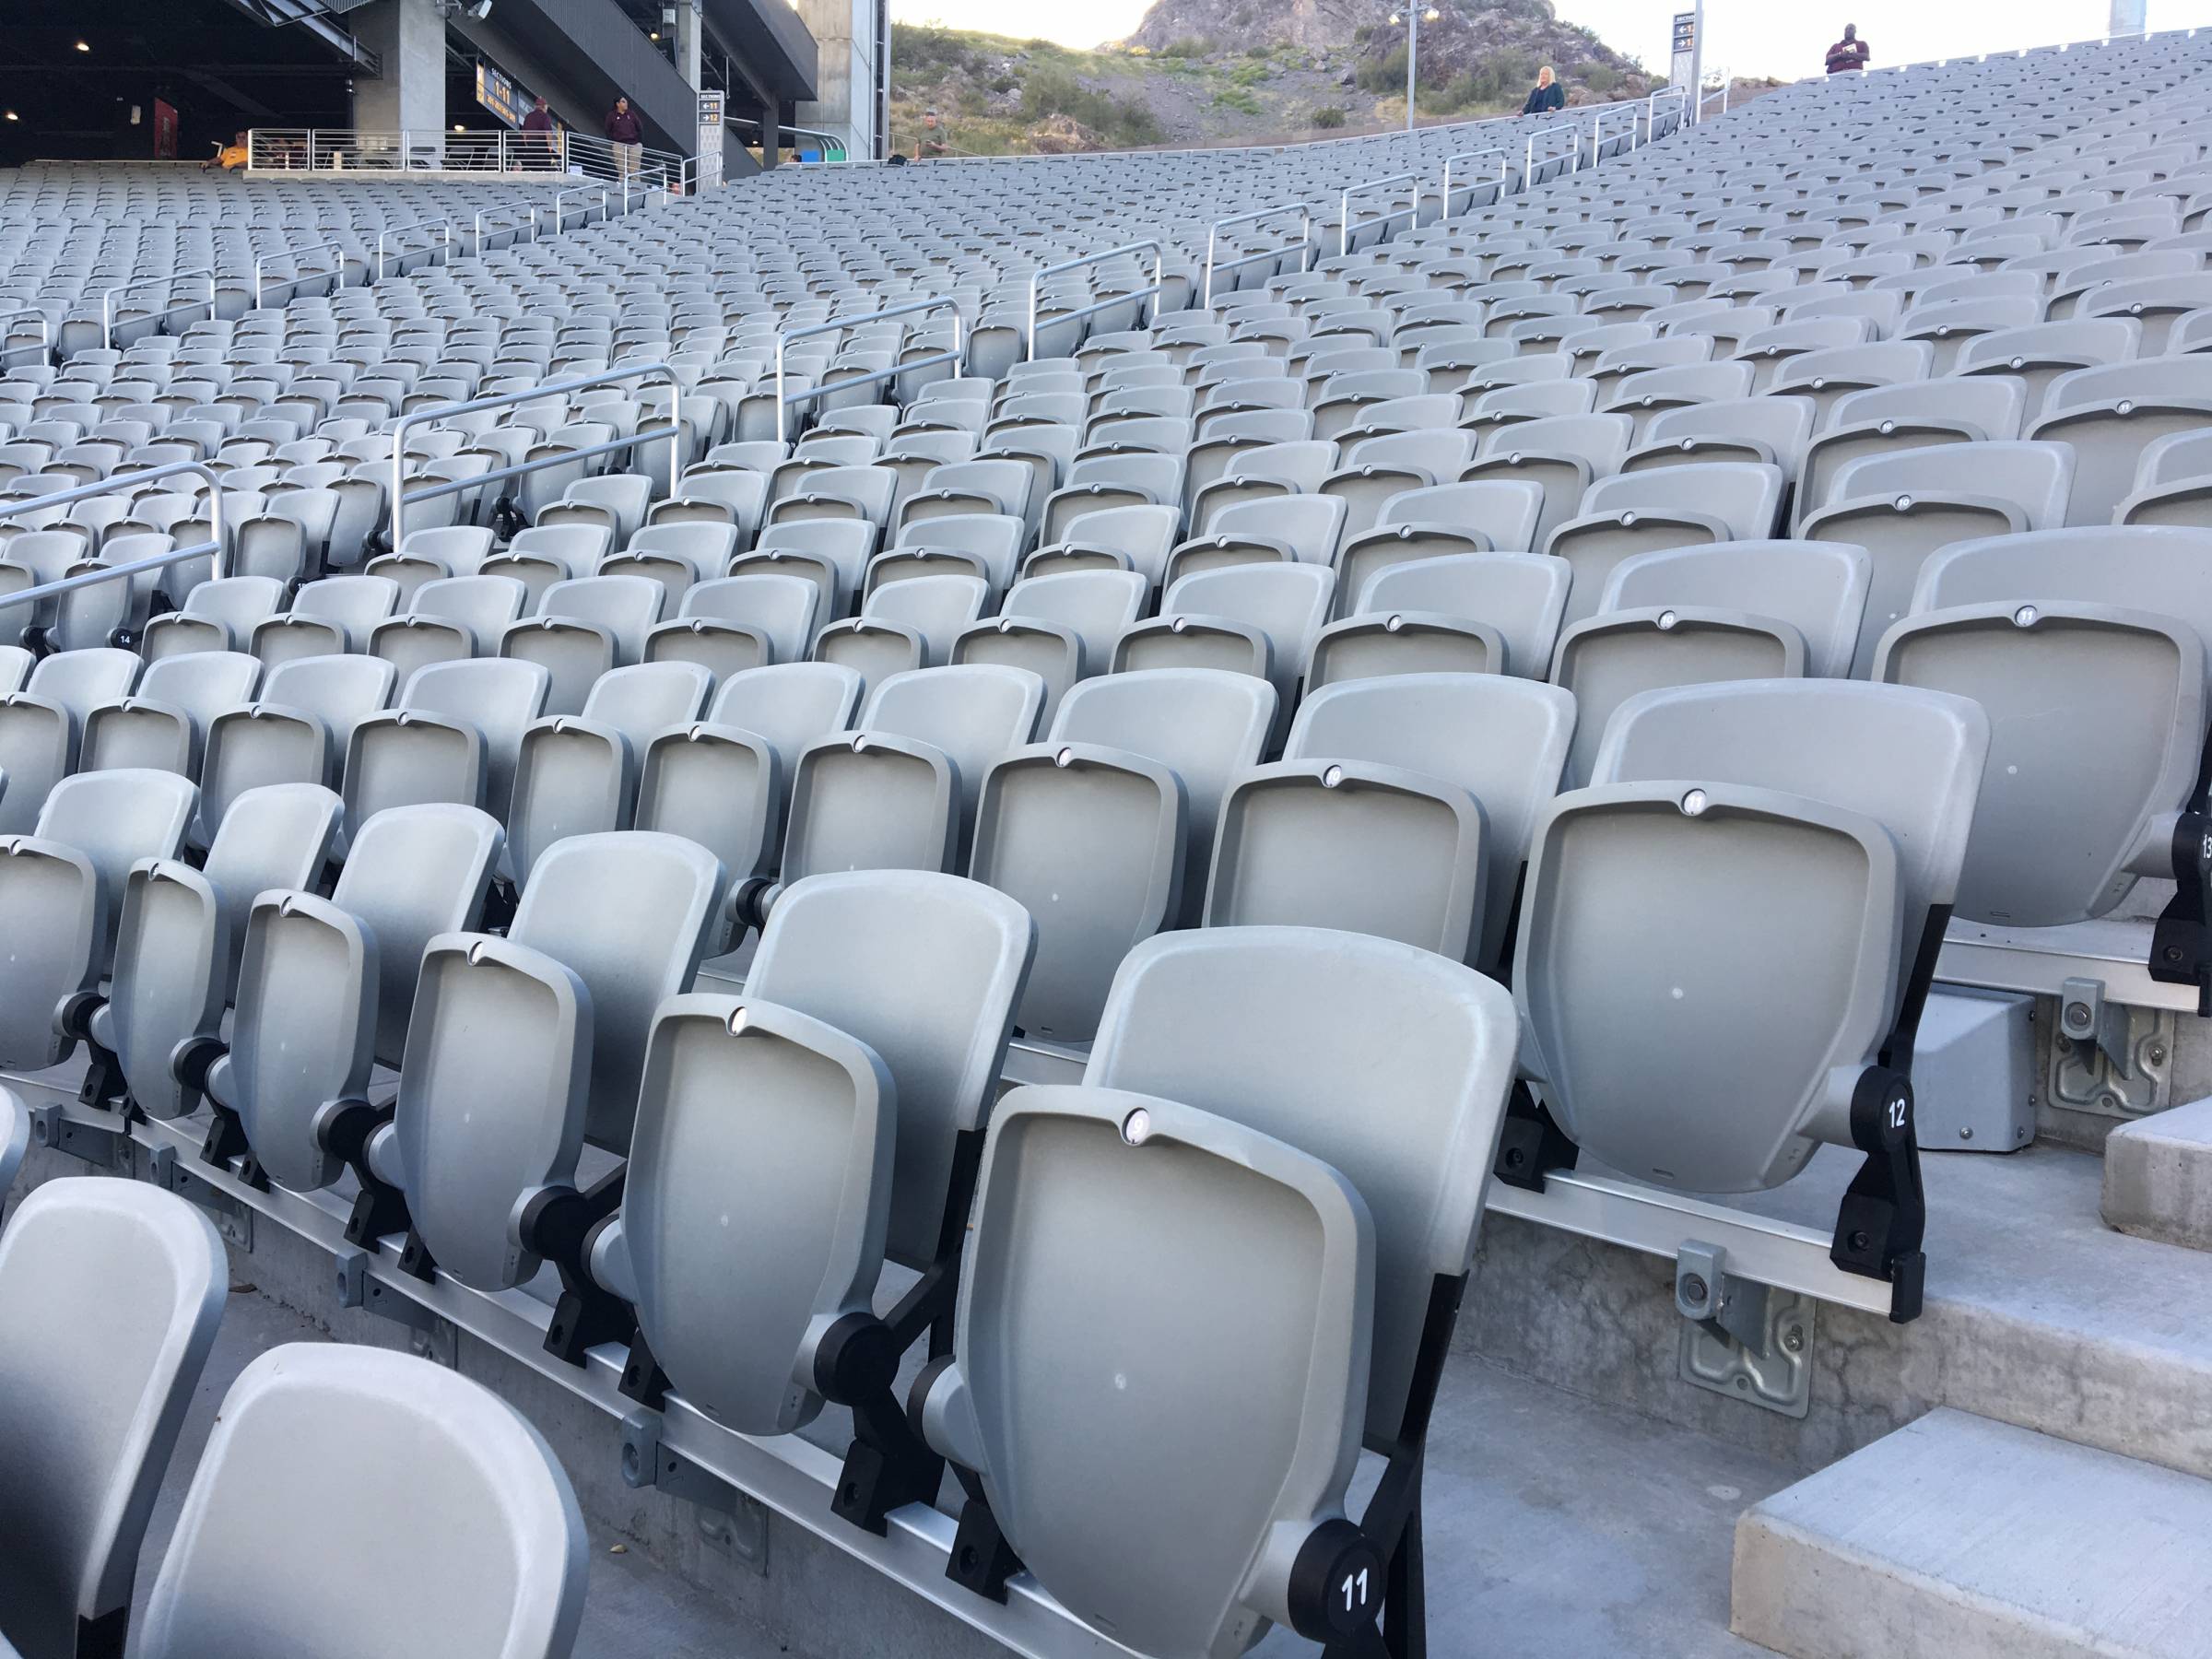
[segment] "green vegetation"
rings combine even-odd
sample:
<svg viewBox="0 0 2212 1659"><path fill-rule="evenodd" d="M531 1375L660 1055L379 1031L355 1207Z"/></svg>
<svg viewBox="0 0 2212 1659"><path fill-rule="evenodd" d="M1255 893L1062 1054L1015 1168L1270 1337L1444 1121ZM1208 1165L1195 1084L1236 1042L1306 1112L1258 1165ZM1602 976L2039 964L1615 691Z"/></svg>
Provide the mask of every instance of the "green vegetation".
<svg viewBox="0 0 2212 1659"><path fill-rule="evenodd" d="M1213 41L1203 37L1185 37L1175 41L1160 50L1159 56L1172 59L1194 59L1211 55L1216 49Z"/></svg>
<svg viewBox="0 0 2212 1659"><path fill-rule="evenodd" d="M1124 147L1159 142L1160 130L1156 117L1140 100L1118 98L1085 85L1063 70L1049 67L1032 70L1023 88L1021 113L1030 123L1063 116L1093 132L1109 144Z"/></svg>
<svg viewBox="0 0 2212 1659"><path fill-rule="evenodd" d="M1316 130L1335 130L1345 125L1347 117L1344 109L1336 106L1325 106L1313 110L1309 117L1310 124Z"/></svg>
<svg viewBox="0 0 2212 1659"><path fill-rule="evenodd" d="M1244 87L1230 85L1218 91L1213 101L1216 107L1248 115L1258 115L1262 107L1257 98Z"/></svg>

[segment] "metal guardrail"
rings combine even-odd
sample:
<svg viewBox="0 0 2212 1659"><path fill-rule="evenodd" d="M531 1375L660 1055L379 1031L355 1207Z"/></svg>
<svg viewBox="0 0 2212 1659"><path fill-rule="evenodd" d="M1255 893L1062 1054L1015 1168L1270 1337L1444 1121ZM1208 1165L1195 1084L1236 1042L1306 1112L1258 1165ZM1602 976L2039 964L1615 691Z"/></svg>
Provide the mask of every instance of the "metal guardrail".
<svg viewBox="0 0 2212 1659"><path fill-rule="evenodd" d="M477 208L474 215L472 249L474 255L480 257L483 252L484 224L487 209ZM518 204L517 208L526 212L531 241L535 242L538 238L538 209L535 204ZM519 231L522 224L519 220L512 228ZM503 210L497 208L488 210L495 215Z"/></svg>
<svg viewBox="0 0 2212 1659"><path fill-rule="evenodd" d="M1299 248L1301 272L1311 268L1312 251L1311 242L1312 215L1310 206L1303 203L1289 203L1254 210L1218 220L1209 226L1203 290L1203 309L1211 310L1214 279L1217 270L1232 271L1265 259L1279 258L1291 251L1288 248L1269 250L1218 265L1216 255L1218 233L1240 225L1258 222L1294 212L1301 217Z"/></svg>
<svg viewBox="0 0 2212 1659"><path fill-rule="evenodd" d="M1506 194L1506 185L1510 178L1511 149L1503 147L1492 147L1485 148L1462 152L1446 158L1443 166L1442 190L1443 195L1440 218L1448 219L1452 212L1453 171L1454 164L1494 157L1498 158L1497 197L1501 200Z"/></svg>
<svg viewBox="0 0 2212 1659"><path fill-rule="evenodd" d="M41 328L41 349L42 357L51 360L54 340L54 330L52 319L40 308L25 306L0 312L0 363L4 363L17 353L31 348L25 347L6 345L12 324L23 317L37 318Z"/></svg>
<svg viewBox="0 0 2212 1659"><path fill-rule="evenodd" d="M209 285L208 306L211 317L216 308L218 276L214 269L194 269L150 275L142 278L135 277L103 291L101 304L103 348L113 349L113 301L116 296L157 284L205 279ZM180 308L172 300L159 315L162 324Z"/></svg>
<svg viewBox="0 0 2212 1659"><path fill-rule="evenodd" d="M556 235L560 234L564 228L563 203L567 197L596 190L600 198L600 210L603 222L609 215L610 196L605 186L586 184L572 187L557 193L553 199Z"/></svg>
<svg viewBox="0 0 2212 1659"><path fill-rule="evenodd" d="M1039 288L1044 278L1095 265L1115 258L1148 251L1153 254L1153 282L1149 288L1114 296L1072 312L1059 313L1049 320L1055 323L1074 322L1116 306L1151 295L1154 300L1154 316L1158 313L1158 299L1164 291L1164 266L1162 243L1156 239L1142 239L1103 252L1076 258L1033 271L1028 284L1026 359L1036 359Z"/></svg>
<svg viewBox="0 0 2212 1659"><path fill-rule="evenodd" d="M682 386L673 368L665 361L627 366L542 385L528 390L419 409L403 414L389 429L392 442L391 547L396 552L404 538L404 508L408 504L477 488L485 485L668 437L680 436ZM670 391L670 426L646 429L601 444L560 451L558 455L473 475L468 477L407 491L405 476L405 435L409 429L455 416L532 403L604 385L620 383L651 376L665 378ZM669 483L671 495L679 493L682 462L680 443L670 442Z"/></svg>
<svg viewBox="0 0 2212 1659"><path fill-rule="evenodd" d="M1677 125L1681 124L1688 120L1689 89L1677 86L1670 85L1653 90L1645 101L1647 110L1647 135L1656 134L1660 101L1665 99L1675 102Z"/></svg>
<svg viewBox="0 0 2212 1659"><path fill-rule="evenodd" d="M253 301L256 310L265 306L265 268L270 261L289 260L295 267L293 275L285 280L285 287L294 287L302 282L334 278L337 287L344 287L346 253L350 249L359 256L359 243L328 242L300 248L288 248L255 256L253 275ZM329 251L340 252L340 259L333 272L300 272L296 266L301 255ZM367 262L363 261L364 276L367 273Z"/></svg>
<svg viewBox="0 0 2212 1659"><path fill-rule="evenodd" d="M1598 113L1590 125L1591 156L1588 165L1596 166L1602 159L1602 147L1605 141L1605 127L1607 117L1617 112L1609 108ZM1628 129L1633 149L1637 120L1641 112L1635 105L1622 107L1618 112L1626 115L1630 124Z"/></svg>
<svg viewBox="0 0 2212 1659"><path fill-rule="evenodd" d="M1418 180L1415 174L1406 173L1370 180L1347 186L1340 194L1340 220L1339 258L1348 254L1350 231L1349 203L1353 195L1402 184L1413 187L1414 200L1410 206L1387 213L1364 222L1386 225L1399 218L1418 218Z"/></svg>
<svg viewBox="0 0 2212 1659"><path fill-rule="evenodd" d="M790 406L858 386L879 383L913 371L947 361L960 362L964 352L962 320L955 299L940 296L913 300L875 312L832 319L795 330L778 330L775 342L776 439L786 441L786 410ZM950 349L865 375L845 379L792 394L786 394L786 347L799 340L839 332L856 325L948 309L953 313L953 342Z"/></svg>
<svg viewBox="0 0 2212 1659"><path fill-rule="evenodd" d="M451 218L423 221L396 227L385 226L378 230L375 250L375 280L382 281L387 274L384 251L386 239L422 229L442 229L445 260L450 265L453 240L453 224ZM403 264L406 255L404 250L399 253Z"/></svg>
<svg viewBox="0 0 2212 1659"><path fill-rule="evenodd" d="M1577 164L1573 171L1579 171L1583 124L1578 121L1569 121L1538 128L1528 135L1524 150L1524 189L1533 189L1535 184L1535 169L1537 164L1535 150L1538 143L1559 134L1568 134L1571 143L1570 150L1547 155L1544 159L1547 161L1571 157Z"/></svg>
<svg viewBox="0 0 2212 1659"><path fill-rule="evenodd" d="M38 603L70 591L131 576L212 554L217 558L217 574L220 576L225 546L221 479L208 462L179 461L127 474L123 474L38 498L0 500L0 520L145 486L183 474L194 474L206 481L211 540L123 565L108 566L0 596L0 610Z"/></svg>
<svg viewBox="0 0 2212 1659"><path fill-rule="evenodd" d="M1731 83L1725 82L1716 89L1705 93L1698 100L1696 121L1701 123L1706 117L1707 110L1717 94L1720 106L1717 113L1725 114L1729 107Z"/></svg>

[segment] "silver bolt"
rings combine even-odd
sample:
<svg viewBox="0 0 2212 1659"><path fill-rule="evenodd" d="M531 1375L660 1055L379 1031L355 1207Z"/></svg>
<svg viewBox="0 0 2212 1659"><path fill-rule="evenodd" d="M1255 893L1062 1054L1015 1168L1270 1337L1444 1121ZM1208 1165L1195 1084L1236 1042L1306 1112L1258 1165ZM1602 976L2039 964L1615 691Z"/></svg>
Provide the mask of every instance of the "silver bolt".
<svg viewBox="0 0 2212 1659"><path fill-rule="evenodd" d="M1805 1335L1802 1326L1793 1325L1785 1330L1782 1337L1782 1344L1785 1351L1794 1354L1801 1352L1805 1346Z"/></svg>
<svg viewBox="0 0 2212 1659"><path fill-rule="evenodd" d="M1685 1277L1682 1287L1685 1298L1692 1305L1703 1305L1709 1300L1709 1288L1700 1276L1693 1274Z"/></svg>
<svg viewBox="0 0 2212 1659"><path fill-rule="evenodd" d="M1971 1126L1962 1126L1959 1130L1959 1138L1964 1141L1971 1141L1974 1137L1974 1131Z"/></svg>

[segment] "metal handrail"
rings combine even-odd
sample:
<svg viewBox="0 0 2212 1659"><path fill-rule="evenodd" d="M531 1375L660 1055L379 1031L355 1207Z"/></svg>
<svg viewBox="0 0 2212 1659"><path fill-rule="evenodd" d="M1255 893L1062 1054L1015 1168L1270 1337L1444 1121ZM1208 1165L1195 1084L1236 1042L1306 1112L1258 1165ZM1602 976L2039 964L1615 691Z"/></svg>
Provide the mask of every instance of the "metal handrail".
<svg viewBox="0 0 2212 1659"><path fill-rule="evenodd" d="M1602 159L1603 131L1606 118L1614 112L1609 109L1599 113L1590 125L1591 153L1589 165L1597 166ZM1627 106L1621 112L1629 118L1632 149L1635 124L1639 112L1635 106ZM1580 147L1578 139L1578 157Z"/></svg>
<svg viewBox="0 0 2212 1659"><path fill-rule="evenodd" d="M476 256L480 257L483 252L483 224L486 209L479 207L475 211L473 229L473 249ZM538 210L535 205L526 205L526 209L531 234L531 239L534 243L538 240ZM500 209L489 209L496 214ZM520 229L519 222L514 228Z"/></svg>
<svg viewBox="0 0 2212 1659"><path fill-rule="evenodd" d="M299 248L286 248L274 253L257 255L254 264L253 282L254 308L261 309L264 305L264 271L266 262L289 257L295 265L294 274L286 286L290 287L306 280L318 280L326 275L334 276L341 288L345 284L345 253L349 249L359 255L359 241L352 242L333 242ZM296 269L300 255L335 250L342 254L335 271L327 274L317 272L300 273ZM367 275L366 262L363 275Z"/></svg>
<svg viewBox="0 0 2212 1659"><path fill-rule="evenodd" d="M877 383L938 362L960 360L963 353L962 319L956 300L947 295L913 300L873 312L831 319L794 331L779 330L776 336L775 376L777 441L786 440L786 408L791 405L854 386ZM844 380L786 395L785 351L788 344L864 324L947 309L953 312L953 343L949 351L900 364L889 370Z"/></svg>
<svg viewBox="0 0 2212 1659"><path fill-rule="evenodd" d="M1678 125L1688 124L1690 94L1688 88L1670 85L1653 90L1645 101L1647 108L1647 134L1656 134L1657 105L1662 99L1673 98L1680 107L1677 112Z"/></svg>
<svg viewBox="0 0 2212 1659"><path fill-rule="evenodd" d="M164 273L131 280L103 291L101 303L103 348L112 349L113 340L112 303L115 296L159 283L204 278L209 282L209 309L212 316L216 307L218 276L213 268ZM163 324L179 308L172 303L160 312Z"/></svg>
<svg viewBox="0 0 2212 1659"><path fill-rule="evenodd" d="M562 203L568 195L596 190L599 194L603 222L609 215L609 194L604 185L594 182L571 187L556 194L553 202L555 213L555 229L557 236L562 232L564 226Z"/></svg>
<svg viewBox="0 0 2212 1659"><path fill-rule="evenodd" d="M1731 81L1725 81L1716 89L1721 106L1718 113L1725 114L1729 107ZM1705 117L1705 107L1712 102L1714 92L1709 91L1700 97L1698 103L1697 119L1700 123Z"/></svg>
<svg viewBox="0 0 2212 1659"><path fill-rule="evenodd" d="M1536 144L1553 135L1564 133L1571 136L1572 149L1560 155L1571 154L1579 164L1582 127L1580 121L1571 121L1538 128L1528 135L1524 151L1524 189L1534 189L1534 170L1536 163L1535 152ZM1547 155L1545 160L1560 159L1560 156Z"/></svg>
<svg viewBox="0 0 2212 1659"><path fill-rule="evenodd" d="M0 609L20 606L79 588L123 578L213 552L217 557L218 577L225 539L224 535L221 478L209 463L197 461L177 461L127 474L121 474L44 496L21 500L0 499L0 520L158 482L188 472L207 481L211 541L120 566L106 567L0 596Z"/></svg>
<svg viewBox="0 0 2212 1659"><path fill-rule="evenodd" d="M406 489L404 437L408 429L459 415L519 406L588 389L656 375L665 378L670 389L672 429L680 430L681 383L670 364L657 361L614 369L512 393L425 408L403 414L392 428L391 547L396 552L404 537L403 508L408 503L458 492L455 487L441 484L409 494ZM555 457L475 476L462 482L461 488L477 487L491 479L514 476L649 441L669 429L658 429L582 450L563 450ZM677 494L681 473L681 446L670 443L670 492Z"/></svg>
<svg viewBox="0 0 2212 1659"><path fill-rule="evenodd" d="M36 317L41 323L41 345L45 357L52 358L54 332L53 320L39 307L25 306L0 312L0 359L8 359L27 347L5 346L8 326L21 317Z"/></svg>
<svg viewBox="0 0 2212 1659"><path fill-rule="evenodd" d="M1452 173L1454 163L1476 160L1491 156L1498 158L1498 198L1502 201L1510 175L1511 149L1504 147L1492 147L1459 153L1446 158L1443 166L1443 198L1440 218L1448 219L1452 209Z"/></svg>
<svg viewBox="0 0 2212 1659"><path fill-rule="evenodd" d="M1414 174L1407 173L1370 180L1349 185L1340 194L1340 225L1339 257L1348 255L1349 228L1349 201L1354 194L1406 183L1414 188L1414 204L1407 208L1384 214L1371 222L1386 225L1400 217L1418 218L1418 178Z"/></svg>
<svg viewBox="0 0 2212 1659"><path fill-rule="evenodd" d="M453 238L452 219L448 218L394 227L382 227L378 232L375 250L376 280L382 281L387 274L384 256L384 246L387 236L395 237L421 229L442 229L446 261L450 265ZM406 255L404 249L400 256L403 262Z"/></svg>
<svg viewBox="0 0 2212 1659"><path fill-rule="evenodd" d="M1281 257L1288 249L1268 250L1216 266L1216 241L1218 232L1245 223L1253 223L1295 212L1301 218L1300 250L1301 273L1311 268L1311 206L1301 202L1278 205L1230 217L1209 224L1202 303L1205 310L1211 310L1213 280L1217 270L1232 271L1265 259Z"/></svg>
<svg viewBox="0 0 2212 1659"><path fill-rule="evenodd" d="M1150 288L1129 294L1121 294L1069 312L1059 313L1051 320L1057 322L1073 322L1147 295L1154 297L1154 316L1158 314L1158 298L1164 293L1164 265L1162 244L1158 239L1141 239L1115 248L1053 265L1032 272L1028 286L1027 360L1035 360L1038 326L1038 302L1040 283L1042 279L1147 250L1153 253L1153 282Z"/></svg>

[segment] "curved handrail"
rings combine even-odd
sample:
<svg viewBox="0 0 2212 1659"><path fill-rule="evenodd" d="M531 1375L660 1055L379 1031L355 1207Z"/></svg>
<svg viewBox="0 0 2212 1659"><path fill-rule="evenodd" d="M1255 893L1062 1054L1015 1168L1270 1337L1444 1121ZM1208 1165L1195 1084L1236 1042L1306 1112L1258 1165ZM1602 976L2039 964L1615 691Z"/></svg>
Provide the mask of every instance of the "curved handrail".
<svg viewBox="0 0 2212 1659"><path fill-rule="evenodd" d="M1118 257L1148 251L1153 254L1153 281L1150 288L1128 294L1121 294L1072 312L1055 314L1053 322L1073 322L1149 294L1155 299L1154 314L1158 313L1158 299L1164 291L1164 264L1161 241L1156 239L1142 239L1102 252L1062 262L1032 272L1028 284L1026 359L1035 360L1038 326L1038 301L1040 282L1044 278L1097 265Z"/></svg>

